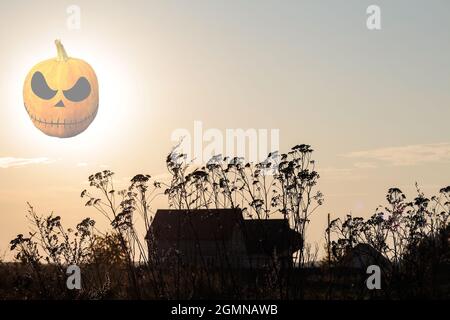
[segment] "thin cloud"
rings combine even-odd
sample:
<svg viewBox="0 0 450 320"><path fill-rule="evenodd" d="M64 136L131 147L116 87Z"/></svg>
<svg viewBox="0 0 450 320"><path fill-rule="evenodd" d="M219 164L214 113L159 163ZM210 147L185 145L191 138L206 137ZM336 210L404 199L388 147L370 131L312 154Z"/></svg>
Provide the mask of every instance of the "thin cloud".
<svg viewBox="0 0 450 320"><path fill-rule="evenodd" d="M21 167L29 165L40 164L49 164L55 162L55 160L44 157L32 158L28 158L6 157L0 157L0 168L7 169L5 168Z"/></svg>
<svg viewBox="0 0 450 320"><path fill-rule="evenodd" d="M343 156L350 158L384 162L391 165L398 166L408 166L426 163L437 162L450 162L450 143L434 143L432 144L421 144L396 147L390 147L361 151L351 152Z"/></svg>
<svg viewBox="0 0 450 320"><path fill-rule="evenodd" d="M358 162L354 163L354 165L356 168L363 169L368 169L377 168L377 165L375 163L371 162Z"/></svg>
<svg viewBox="0 0 450 320"><path fill-rule="evenodd" d="M363 176L354 172L356 171L352 168L344 168L328 167L324 167L322 168L318 168L317 170L322 179L328 180L349 181L359 180L365 177Z"/></svg>
<svg viewBox="0 0 450 320"><path fill-rule="evenodd" d="M80 162L76 164L76 167L84 167L88 166L88 163L84 162Z"/></svg>

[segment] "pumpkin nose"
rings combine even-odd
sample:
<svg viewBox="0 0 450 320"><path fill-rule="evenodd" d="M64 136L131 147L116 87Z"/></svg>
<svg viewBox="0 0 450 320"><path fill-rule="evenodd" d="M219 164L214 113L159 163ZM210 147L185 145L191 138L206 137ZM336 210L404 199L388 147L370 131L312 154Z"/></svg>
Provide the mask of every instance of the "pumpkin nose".
<svg viewBox="0 0 450 320"><path fill-rule="evenodd" d="M57 107L65 107L65 106L62 100L61 100L54 106Z"/></svg>

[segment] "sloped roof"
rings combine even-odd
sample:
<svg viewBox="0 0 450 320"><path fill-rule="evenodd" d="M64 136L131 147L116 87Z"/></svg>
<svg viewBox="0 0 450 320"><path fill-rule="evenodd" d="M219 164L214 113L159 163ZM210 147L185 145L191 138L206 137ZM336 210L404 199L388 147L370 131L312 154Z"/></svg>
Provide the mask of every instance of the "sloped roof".
<svg viewBox="0 0 450 320"><path fill-rule="evenodd" d="M348 249L342 258L340 262L342 266L348 267L359 268L365 268L370 265L374 264L383 267L389 265L389 260L383 256L380 252L368 244L362 243L358 243L355 247Z"/></svg>
<svg viewBox="0 0 450 320"><path fill-rule="evenodd" d="M298 250L301 245L301 235L290 228L286 219L269 219L261 220L257 220L244 220L244 224L246 236L245 235L247 250L249 254L273 254L274 249L279 253L288 249L291 253Z"/></svg>
<svg viewBox="0 0 450 320"><path fill-rule="evenodd" d="M164 209L157 211L152 222L149 232L153 232L154 236L161 240L175 241L180 240L227 240L232 236L233 228L241 223L243 219L241 209L208 209L186 210L168 210Z"/></svg>

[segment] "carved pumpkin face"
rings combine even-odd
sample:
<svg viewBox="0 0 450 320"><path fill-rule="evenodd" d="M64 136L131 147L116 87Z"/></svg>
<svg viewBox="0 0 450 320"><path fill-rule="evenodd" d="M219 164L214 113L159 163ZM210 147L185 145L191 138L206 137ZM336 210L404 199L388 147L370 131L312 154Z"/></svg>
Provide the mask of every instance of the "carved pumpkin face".
<svg viewBox="0 0 450 320"><path fill-rule="evenodd" d="M65 138L72 137L84 131L91 124L97 113L99 100L97 76L91 66L83 60L68 57L60 41L55 41L58 53L57 58L43 61L34 66L26 77L23 90L24 105L34 125L41 131L50 136Z"/></svg>

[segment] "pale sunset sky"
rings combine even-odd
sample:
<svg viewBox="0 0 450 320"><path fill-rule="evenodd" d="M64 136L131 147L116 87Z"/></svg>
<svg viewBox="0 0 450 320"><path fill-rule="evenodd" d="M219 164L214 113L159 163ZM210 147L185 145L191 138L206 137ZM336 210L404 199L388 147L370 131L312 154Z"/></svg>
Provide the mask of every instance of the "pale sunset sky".
<svg viewBox="0 0 450 320"><path fill-rule="evenodd" d="M325 203L313 216L308 236L311 242L323 241L327 212L337 217L350 213L368 218L384 200L388 188L397 186L413 198L416 181L429 196L450 183L450 2L446 0L416 1L407 0L249 1L30 1L0 1L1 74L0 91L2 102L0 109L0 257L9 258L8 242L17 234L29 231L25 216L27 200L41 213L53 212L62 216L64 225L73 226L87 215L105 226L104 218L91 208L84 207L85 200L78 196L87 186L87 176L103 169L115 171L117 183L124 186L134 174L143 173L164 177L166 155L174 144L170 134L181 127L193 131L194 121L202 121L204 129L280 129L280 152L300 143L312 144L320 178L318 188L324 193ZM96 119L86 131L74 138L62 139L46 136L33 126L23 105L22 90L25 76L34 64L56 56L54 39L61 39L69 55L86 60L95 70L99 81L100 105ZM371 3L381 7L381 30L371 31L366 28L366 9ZM81 30L68 30L66 8L73 4L81 7ZM162 198L154 203L154 209L166 207L168 203Z"/></svg>

